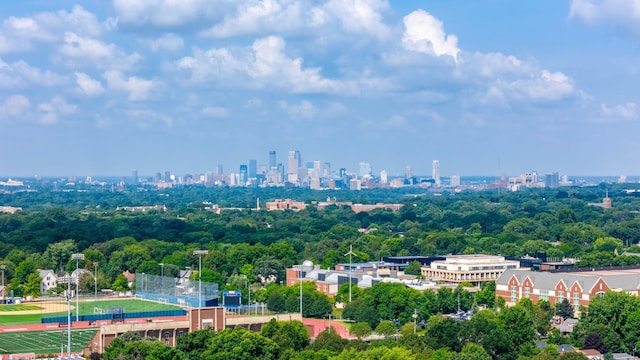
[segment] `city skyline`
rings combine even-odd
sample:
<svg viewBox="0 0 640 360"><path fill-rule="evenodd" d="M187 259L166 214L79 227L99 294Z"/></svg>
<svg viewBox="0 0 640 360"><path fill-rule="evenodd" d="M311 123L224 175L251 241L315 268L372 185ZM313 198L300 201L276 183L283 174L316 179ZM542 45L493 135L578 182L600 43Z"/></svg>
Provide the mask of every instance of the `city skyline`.
<svg viewBox="0 0 640 360"><path fill-rule="evenodd" d="M496 176L532 171L578 175L640 176L636 154L640 153L638 104L640 17L636 0L547 0L532 2L493 0L424 3L417 1L356 0L347 2L335 0L191 1L178 4L172 1L118 0L85 3L65 0L50 2L29 0L4 4L0 11L0 140L4 150L0 160L0 176L130 175L133 168L146 175L169 169L176 174L214 171L221 163L227 172L238 172L241 164L247 165L247 177L260 164L270 164L269 151L276 150L278 163L288 166L288 151L300 150L304 162L320 161L320 172L325 162L358 173L360 163L369 163L376 176L384 169L390 177L404 175L410 165L412 174L432 175L436 158L441 176L463 175Z"/></svg>

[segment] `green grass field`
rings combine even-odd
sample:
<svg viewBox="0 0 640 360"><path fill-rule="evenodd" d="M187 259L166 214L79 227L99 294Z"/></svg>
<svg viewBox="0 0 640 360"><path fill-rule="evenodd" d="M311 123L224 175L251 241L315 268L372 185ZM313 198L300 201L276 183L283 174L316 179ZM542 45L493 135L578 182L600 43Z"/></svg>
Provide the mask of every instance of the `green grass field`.
<svg viewBox="0 0 640 360"><path fill-rule="evenodd" d="M10 333L0 333L0 354L19 354L24 353L47 354L60 353L61 349L61 344L64 344L64 350L66 353L67 335L67 329L62 330L48 331L20 332ZM80 352L89 344L91 339L97 331L96 329L84 329L82 330L72 330L71 350L74 352Z"/></svg>
<svg viewBox="0 0 640 360"><path fill-rule="evenodd" d="M146 311L176 310L181 308L178 306L153 302L134 299L116 299L114 300L80 301L79 305L80 311L80 315L90 315L94 314L94 309L99 308L105 311L111 307L124 307L126 313ZM10 311L0 311L0 325L14 325L40 323L42 317L58 317L67 315L67 305L65 301L55 305L61 311L47 313L20 315L12 315ZM75 316L75 310L74 309L71 316ZM72 307L75 307L75 302L72 302ZM0 305L0 308L4 306L12 306L10 305Z"/></svg>

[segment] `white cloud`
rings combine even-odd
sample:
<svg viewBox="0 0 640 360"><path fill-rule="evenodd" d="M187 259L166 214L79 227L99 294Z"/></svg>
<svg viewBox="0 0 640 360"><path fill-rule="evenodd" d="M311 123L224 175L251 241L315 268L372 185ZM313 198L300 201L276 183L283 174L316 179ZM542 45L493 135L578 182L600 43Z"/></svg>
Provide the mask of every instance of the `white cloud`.
<svg viewBox="0 0 640 360"><path fill-rule="evenodd" d="M203 32L202 35L212 37L223 38L247 34L254 34L267 31L272 32L285 32L297 28L301 28L305 26L302 17L302 3L288 0L262 0L258 1L238 1L236 12L233 16L228 16L220 23Z"/></svg>
<svg viewBox="0 0 640 360"><path fill-rule="evenodd" d="M145 109L135 109L131 110L127 110L126 113L127 117L131 119L136 121L136 125L140 128L152 128L156 127L156 123L160 122L161 123L168 128L173 127L173 118L166 114L156 112L151 110Z"/></svg>
<svg viewBox="0 0 640 360"><path fill-rule="evenodd" d="M77 85L79 90L86 95L90 96L94 96L102 94L105 91L100 81L92 79L89 75L81 72L75 72L76 80Z"/></svg>
<svg viewBox="0 0 640 360"><path fill-rule="evenodd" d="M384 24L380 13L388 9L388 2L379 0L329 0L324 6L325 10L335 16L340 22L343 29L349 32L356 33L362 33L374 36L379 39L386 39L390 34L390 29Z"/></svg>
<svg viewBox="0 0 640 360"><path fill-rule="evenodd" d="M343 94L353 92L354 88L351 84L325 78L321 74L321 68L304 68L302 58L290 58L284 53L285 42L281 37L271 36L254 41L250 49L244 49L236 55L229 49L225 48L203 51L195 48L193 57L185 57L177 61L176 65L179 70L191 71L191 80L201 82L225 79L225 86L234 85L238 87L260 88L275 87L293 93L332 93L339 92Z"/></svg>
<svg viewBox="0 0 640 360"><path fill-rule="evenodd" d="M601 116L605 118L612 119L620 119L624 120L637 119L638 117L637 104L632 102L627 103L610 107L605 104L601 104Z"/></svg>
<svg viewBox="0 0 640 360"><path fill-rule="evenodd" d="M636 0L572 0L569 15L570 18L577 18L589 24L608 24L628 29L637 35L640 35L640 1Z"/></svg>
<svg viewBox="0 0 640 360"><path fill-rule="evenodd" d="M60 49L60 53L69 58L63 60L66 64L70 58L76 61L71 65L78 66L85 66L92 65L104 68L129 69L141 59L140 55L136 53L129 55L124 54L115 44L108 44L100 40L88 37L84 37L68 31L64 36L64 43Z"/></svg>
<svg viewBox="0 0 640 360"><path fill-rule="evenodd" d="M149 93L154 86L160 85L154 81L131 76L126 79L121 72L113 70L104 73L103 76L107 81L108 86L110 89L124 91L128 93L128 99L131 101L138 101L147 99Z"/></svg>
<svg viewBox="0 0 640 360"><path fill-rule="evenodd" d="M417 10L404 17L405 32L403 33L402 43L405 49L412 51L435 55L437 56L448 55L452 57L457 61L457 57L460 50L457 44L458 38L454 35L446 35L444 31L442 22L424 10Z"/></svg>
<svg viewBox="0 0 640 360"><path fill-rule="evenodd" d="M177 35L172 33L168 33L159 38L152 41L150 45L151 49L155 52L163 50L172 51L176 51L184 46L184 42L183 38Z"/></svg>
<svg viewBox="0 0 640 360"><path fill-rule="evenodd" d="M326 33L336 31L363 35L380 39L387 39L391 32L387 25L382 21L382 12L388 9L388 2L381 0L330 0L316 6L313 1L287 0L252 0L234 2L236 7L233 14L226 15L223 21L202 32L203 36L222 38L251 34L275 34L316 35L325 36Z"/></svg>
<svg viewBox="0 0 640 360"><path fill-rule="evenodd" d="M49 43L63 41L61 34L68 32L72 32L95 37L100 35L104 29L108 28L106 24L103 24L98 21L95 15L87 11L80 6L75 5L70 12L63 10L55 12L43 12L37 13L31 17L19 17L11 16L4 20L0 29L0 53L5 53L29 50L35 49L35 42L42 42Z"/></svg>
<svg viewBox="0 0 640 360"><path fill-rule="evenodd" d="M77 106L67 103L65 99L59 96L55 96L49 103L42 103L38 105L38 110L40 113L40 122L44 124L54 124L58 122L60 116L65 116L73 114L76 110Z"/></svg>
<svg viewBox="0 0 640 360"><path fill-rule="evenodd" d="M202 113L204 116L211 117L224 117L228 115L228 111L226 108L222 107L209 106L202 109Z"/></svg>
<svg viewBox="0 0 640 360"><path fill-rule="evenodd" d="M310 119L316 116L318 110L316 108L311 102L307 100L303 100L298 104L291 104L291 105L284 101L280 103L280 107L287 111L289 116L294 119Z"/></svg>
<svg viewBox="0 0 640 360"><path fill-rule="evenodd" d="M176 27L186 25L202 18L209 18L218 12L218 8L223 7L226 1L196 0L113 0L113 5L119 20L126 24L132 24L137 26L148 25L162 27Z"/></svg>
<svg viewBox="0 0 640 360"><path fill-rule="evenodd" d="M29 100L26 96L22 95L11 95L0 103L0 118L13 118L22 116L26 114L31 109L31 104Z"/></svg>
<svg viewBox="0 0 640 360"><path fill-rule="evenodd" d="M49 87L59 85L65 82L66 78L63 76L48 70L44 71L31 66L22 60L9 64L5 63L0 58L0 88L22 88L30 85L45 86Z"/></svg>

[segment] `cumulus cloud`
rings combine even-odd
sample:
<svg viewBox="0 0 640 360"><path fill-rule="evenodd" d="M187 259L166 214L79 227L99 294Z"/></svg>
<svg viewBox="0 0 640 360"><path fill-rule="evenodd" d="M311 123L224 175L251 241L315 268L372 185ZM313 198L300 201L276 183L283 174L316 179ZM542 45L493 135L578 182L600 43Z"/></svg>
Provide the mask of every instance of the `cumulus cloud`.
<svg viewBox="0 0 640 360"><path fill-rule="evenodd" d="M52 12L41 12L29 17L19 17L11 16L4 20L0 29L0 53L4 53L30 50L34 49L34 43L39 42L44 42L49 43L63 41L61 34L68 32L73 32L95 37L100 35L107 26L106 23L100 23L94 14L87 11L80 6L75 5L70 12L63 10Z"/></svg>
<svg viewBox="0 0 640 360"><path fill-rule="evenodd" d="M601 104L600 111L601 117L607 119L614 119L629 120L638 118L637 104L633 102L628 102L628 103L617 105L611 107L605 104Z"/></svg>
<svg viewBox="0 0 640 360"><path fill-rule="evenodd" d="M79 90L84 94L88 96L94 96L102 94L105 91L100 81L92 79L89 75L81 72L75 72L76 80L77 85Z"/></svg>
<svg viewBox="0 0 640 360"><path fill-rule="evenodd" d="M27 97L23 95L16 94L10 96L0 103L0 117L5 118L16 118L25 115L29 111L31 107L31 103Z"/></svg>
<svg viewBox="0 0 640 360"><path fill-rule="evenodd" d="M225 38L249 34L285 34L294 33L298 36L302 34L310 35L331 32L338 28L343 32L359 34L380 39L389 38L390 30L382 20L381 12L388 10L388 2L381 0L330 0L316 6L313 1L287 0L253 0L234 2L235 8L233 13L227 14L221 22L202 32L204 36L219 38Z"/></svg>
<svg viewBox="0 0 640 360"><path fill-rule="evenodd" d="M627 29L640 36L640 1L634 0L572 0L570 8L569 17L579 19L589 24L606 24Z"/></svg>
<svg viewBox="0 0 640 360"><path fill-rule="evenodd" d="M152 41L150 46L152 50L156 52L161 50L172 51L176 51L184 46L184 42L183 38L177 35L172 33L168 33L159 38Z"/></svg>
<svg viewBox="0 0 640 360"><path fill-rule="evenodd" d="M412 51L440 56L447 55L453 57L457 62L457 57L460 50L457 45L458 39L455 35L446 35L444 31L442 22L424 10L417 10L404 17L404 21L405 31L403 35L402 42L405 49Z"/></svg>
<svg viewBox="0 0 640 360"><path fill-rule="evenodd" d="M130 55L124 53L114 44L108 44L100 40L89 37L85 37L68 31L64 36L64 43L60 49L60 53L68 58L64 60L75 60L74 65L79 66L95 65L99 67L105 67L121 69L129 69L142 58L137 52Z"/></svg>
<svg viewBox="0 0 640 360"><path fill-rule="evenodd" d="M177 27L189 24L200 19L209 18L217 13L217 9L225 6L226 1L194 0L113 0L113 5L119 20L124 23L139 26L147 25L167 28L168 27Z"/></svg>
<svg viewBox="0 0 640 360"><path fill-rule="evenodd" d="M235 82L235 86L262 88L273 86L294 93L317 93L352 92L353 90L350 85L342 82L325 78L321 74L321 69L316 67L312 68L304 68L302 58L290 58L284 53L285 42L281 37L272 36L256 40L249 49L245 49L236 56L231 50L224 48L204 51L196 49L193 57L185 57L177 61L176 66L181 70L191 71L193 81L205 81L224 78ZM227 86L233 84L228 81Z"/></svg>
<svg viewBox="0 0 640 360"><path fill-rule="evenodd" d="M38 105L38 110L40 114L40 122L44 124L53 124L57 123L60 117L69 115L73 114L77 110L77 106L67 103L65 99L59 96L55 96L57 97L52 98L50 102L46 103L42 103Z"/></svg>
<svg viewBox="0 0 640 360"><path fill-rule="evenodd" d="M49 70L42 70L32 66L22 60L20 60L10 64L4 62L0 58L0 88L22 88L30 85L47 86L47 87L52 86L59 85L65 81L65 77Z"/></svg>
<svg viewBox="0 0 640 360"><path fill-rule="evenodd" d="M124 91L128 93L128 99L131 101L138 101L147 99L149 93L153 87L159 85L155 81L142 79L142 78L132 76L126 77L119 71L112 70L104 73L103 76L107 82L109 89Z"/></svg>

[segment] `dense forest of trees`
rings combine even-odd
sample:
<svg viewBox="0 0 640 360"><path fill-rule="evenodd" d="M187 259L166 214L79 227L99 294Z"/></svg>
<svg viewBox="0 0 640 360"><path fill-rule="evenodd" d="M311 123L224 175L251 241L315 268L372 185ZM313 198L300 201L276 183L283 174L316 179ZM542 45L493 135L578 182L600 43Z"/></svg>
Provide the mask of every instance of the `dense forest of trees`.
<svg viewBox="0 0 640 360"><path fill-rule="evenodd" d="M491 191L431 194L418 189L318 192L300 189L242 189L193 187L152 191L25 192L0 195L0 204L23 207L24 211L14 214L0 214L0 256L9 288L17 295L36 295L37 269L71 270L76 268L69 254L82 251L87 259L79 264L93 272L93 262L98 262L98 287L121 290L127 286L121 275L124 270L160 275L162 262L165 275L176 276L179 270L198 263L192 250L205 249L210 251L203 259L202 280L219 283L221 288L246 289L248 280L253 289L252 298L268 304L277 311L292 311L297 304L295 290L281 286L286 268L308 259L326 268L347 260L344 256L351 244L360 261L377 260L384 256L479 253L513 256L533 255L544 251L551 258L576 257L578 266L632 265L640 263L640 257L623 253L640 253L640 198L624 191L623 185L607 185L615 207L609 209L588 205L604 197L605 187L530 190L516 193ZM419 292L390 284L380 284L353 295L355 300L344 309L344 316L374 329L390 320L398 324L411 323L414 308L426 322L423 337L402 336L394 346L408 351L416 358L449 358L437 355L445 347L461 359L482 357L460 354L484 351L490 358L543 357L532 350L534 338L549 335L549 344L564 341L580 345L606 346L607 351L633 349L640 334L624 327L639 309L636 300L616 299L627 308L623 314L584 312L585 317L572 339L549 331L548 318L562 309L543 304L524 304L496 313L490 310L499 306L490 287L472 295L463 289ZM405 204L400 211L379 210L355 213L348 207L331 206L321 211L312 206L302 211L229 210L216 214L205 209L208 203L247 208L255 206L256 199L292 198L310 203L328 198L366 203L385 201ZM323 316L331 311L332 300L305 288L305 316ZM458 297L464 310L483 305L489 312L478 312L469 323L441 320L433 315L455 311ZM115 211L116 206L166 204L169 210L140 213ZM278 356L288 353L292 359L312 350L315 358L324 358L323 349L296 348L294 354L273 346ZM332 350L332 356L347 357L360 344ZM81 291L92 293L94 284L92 278L81 281ZM481 336L517 336L500 344L495 340ZM414 350L421 347L434 350L424 357ZM366 349L372 352L387 350Z"/></svg>

